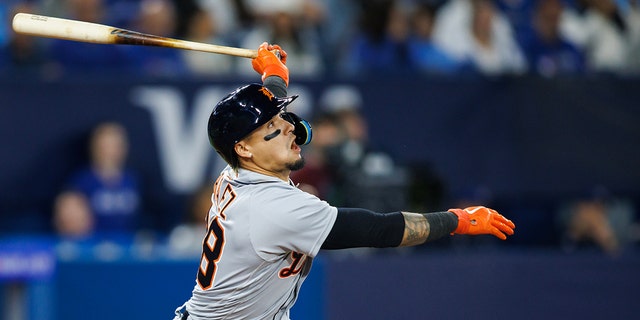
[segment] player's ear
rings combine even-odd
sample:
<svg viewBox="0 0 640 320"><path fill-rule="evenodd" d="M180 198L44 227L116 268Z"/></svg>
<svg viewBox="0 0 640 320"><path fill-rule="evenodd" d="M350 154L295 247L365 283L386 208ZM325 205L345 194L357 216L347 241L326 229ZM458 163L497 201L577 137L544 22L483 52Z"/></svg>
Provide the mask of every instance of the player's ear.
<svg viewBox="0 0 640 320"><path fill-rule="evenodd" d="M239 157L244 158L251 158L252 156L252 154L248 147L244 141L237 142L234 146L235 151Z"/></svg>

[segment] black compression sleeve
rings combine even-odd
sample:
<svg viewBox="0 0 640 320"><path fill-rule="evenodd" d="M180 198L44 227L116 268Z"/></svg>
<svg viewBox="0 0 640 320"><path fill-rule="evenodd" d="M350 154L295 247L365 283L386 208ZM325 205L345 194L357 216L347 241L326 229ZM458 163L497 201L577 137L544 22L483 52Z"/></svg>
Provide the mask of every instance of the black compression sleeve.
<svg viewBox="0 0 640 320"><path fill-rule="evenodd" d="M277 76L268 76L263 82L263 86L270 90L276 97L285 97L287 94L287 86L284 80L281 78Z"/></svg>
<svg viewBox="0 0 640 320"><path fill-rule="evenodd" d="M336 220L327 238L322 245L322 249L340 249L362 247L375 247L379 248L399 246L403 238L405 226L404 217L401 212L396 212L384 214L364 209L352 208L338 208L338 212Z"/></svg>

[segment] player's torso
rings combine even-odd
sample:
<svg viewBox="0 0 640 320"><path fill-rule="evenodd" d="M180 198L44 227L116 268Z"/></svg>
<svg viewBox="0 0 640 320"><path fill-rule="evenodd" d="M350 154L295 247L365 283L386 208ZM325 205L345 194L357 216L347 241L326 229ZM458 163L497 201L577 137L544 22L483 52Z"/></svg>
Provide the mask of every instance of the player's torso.
<svg viewBox="0 0 640 320"><path fill-rule="evenodd" d="M294 301L299 287L311 268L311 259L305 255L285 250L265 250L260 243L256 243L256 233L260 232L262 225L256 225L256 214L267 214L260 205L264 199L260 199L260 188L270 188L269 183L244 185L235 183L223 175L216 181L212 198L214 203L208 218L209 228L203 242L203 252L196 284L190 304L190 313L195 316L208 317L212 319L221 318L240 318L247 319L272 317L280 312L284 313Z"/></svg>

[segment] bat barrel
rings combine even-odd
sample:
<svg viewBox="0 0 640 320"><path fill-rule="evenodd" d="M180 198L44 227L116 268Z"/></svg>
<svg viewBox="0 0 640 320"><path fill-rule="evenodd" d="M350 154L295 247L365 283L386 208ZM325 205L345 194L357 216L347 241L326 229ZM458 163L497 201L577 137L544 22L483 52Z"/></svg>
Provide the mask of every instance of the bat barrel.
<svg viewBox="0 0 640 320"><path fill-rule="evenodd" d="M13 30L19 33L35 36L94 43L111 44L125 44L174 48L223 54L254 59L258 54L257 50L229 47L162 37L113 27L101 24L81 21L57 18L24 13L17 13L13 18Z"/></svg>
<svg viewBox="0 0 640 320"><path fill-rule="evenodd" d="M29 14L23 13L19 13L14 16L12 24L14 31L23 34L53 38L86 42L108 44L113 43L113 37L110 32L115 28L109 26L93 23Z"/></svg>
<svg viewBox="0 0 640 320"><path fill-rule="evenodd" d="M100 24L52 17L22 13L17 13L13 19L13 29L18 33L36 36L93 43L106 44L122 44L167 47L230 55L249 58L255 58L257 55L257 50L230 47L176 39L141 33Z"/></svg>

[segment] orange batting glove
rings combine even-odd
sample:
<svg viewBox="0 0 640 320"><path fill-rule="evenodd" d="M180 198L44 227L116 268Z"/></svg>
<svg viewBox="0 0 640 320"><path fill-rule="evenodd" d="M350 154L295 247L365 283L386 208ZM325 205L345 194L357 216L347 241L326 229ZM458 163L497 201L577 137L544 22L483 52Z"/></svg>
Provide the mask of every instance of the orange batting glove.
<svg viewBox="0 0 640 320"><path fill-rule="evenodd" d="M511 221L492 209L481 206L475 206L462 209L449 209L448 211L458 215L458 225L453 234L466 234L470 235L491 234L505 241L507 237L506 235L513 235L514 233L515 224Z"/></svg>
<svg viewBox="0 0 640 320"><path fill-rule="evenodd" d="M288 87L289 79L289 72L286 66L287 53L277 45L269 45L266 41L258 47L258 56L252 60L253 69L261 75L263 81L270 76L277 76L283 79ZM276 56L276 51L280 57Z"/></svg>

